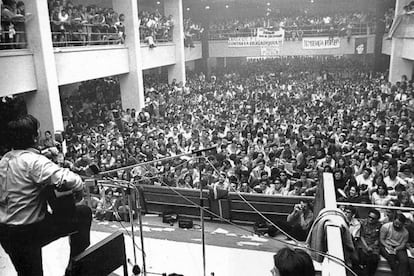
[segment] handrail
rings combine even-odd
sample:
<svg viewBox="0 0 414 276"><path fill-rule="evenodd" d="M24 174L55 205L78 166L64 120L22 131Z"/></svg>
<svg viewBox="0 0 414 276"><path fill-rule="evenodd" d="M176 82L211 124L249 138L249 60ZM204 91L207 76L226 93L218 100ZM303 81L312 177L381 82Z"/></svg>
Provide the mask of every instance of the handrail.
<svg viewBox="0 0 414 276"><path fill-rule="evenodd" d="M23 31L16 31L12 32L3 30L0 34L0 49L23 49L27 48L27 43L25 37L25 32ZM20 36L23 37L22 41L15 41L14 37L18 36L16 37ZM10 38L9 35L11 33L13 34L13 38Z"/></svg>
<svg viewBox="0 0 414 276"><path fill-rule="evenodd" d="M407 207L389 206L380 205L366 204L360 203L342 202L337 202L337 206L349 206L358 207L367 208L384 209L401 211L414 212L414 208Z"/></svg>
<svg viewBox="0 0 414 276"><path fill-rule="evenodd" d="M285 37L291 33L289 32L296 32L296 36L303 37L309 37L325 35L328 36L332 31L336 35L340 32L346 31L347 28L340 29L339 26L333 30L329 30L332 25L301 25L303 26L294 27L292 26L284 27L285 33ZM231 29L217 30L209 30L209 39L214 40L225 39L231 37L242 36L253 36L256 32L256 28L246 28L241 31ZM375 24L363 23L356 25L351 28L351 35L364 35L371 34L375 33Z"/></svg>
<svg viewBox="0 0 414 276"><path fill-rule="evenodd" d="M96 45L121 44L124 43L118 33L100 32L78 32L80 31L74 32L70 32L66 31L64 32L52 32L53 47L59 47L59 46L63 47L77 45L77 46ZM73 36L78 36L80 40L73 40ZM57 41L60 37L63 41ZM98 39L93 39L96 37Z"/></svg>

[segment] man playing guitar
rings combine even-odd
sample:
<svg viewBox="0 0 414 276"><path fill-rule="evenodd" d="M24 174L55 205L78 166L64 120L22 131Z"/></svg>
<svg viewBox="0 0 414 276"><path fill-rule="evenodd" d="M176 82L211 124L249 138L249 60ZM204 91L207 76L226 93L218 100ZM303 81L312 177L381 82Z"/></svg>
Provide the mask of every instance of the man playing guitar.
<svg viewBox="0 0 414 276"><path fill-rule="evenodd" d="M8 127L11 151L5 154L0 161L0 243L10 258L19 276L43 276L41 248L45 245L59 238L70 234L70 257L68 266L66 270L66 275L71 275L71 258L75 256L87 248L90 243L90 229L92 217L91 209L84 205L75 205L72 197L67 197L53 201L49 201L52 189L71 190L78 197L82 194L84 185L81 177L66 168L61 168L34 149L38 139L39 121L29 114L14 121L9 122ZM53 213L47 211L47 203L52 207Z"/></svg>

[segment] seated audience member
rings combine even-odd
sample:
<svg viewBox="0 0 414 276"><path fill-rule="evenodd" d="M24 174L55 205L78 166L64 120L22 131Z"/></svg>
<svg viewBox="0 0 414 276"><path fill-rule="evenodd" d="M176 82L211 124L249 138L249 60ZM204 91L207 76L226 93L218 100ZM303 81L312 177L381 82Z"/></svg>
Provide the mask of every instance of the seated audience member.
<svg viewBox="0 0 414 276"><path fill-rule="evenodd" d="M315 270L312 259L304 250L298 249L292 249L287 247L279 250L277 254L274 255L274 267L271 271L273 276L300 276L315 276Z"/></svg>
<svg viewBox="0 0 414 276"><path fill-rule="evenodd" d="M373 276L375 275L380 257L380 243L379 239L381 224L379 221L380 215L379 211L371 208L368 212L368 217L360 220L361 226L360 235L360 239L356 247L358 251L359 261L362 270L361 275Z"/></svg>
<svg viewBox="0 0 414 276"><path fill-rule="evenodd" d="M358 219L355 217L356 213L356 208L348 205L344 207L344 212L348 222L351 235L354 240L354 242L360 238L360 235L361 225Z"/></svg>
<svg viewBox="0 0 414 276"><path fill-rule="evenodd" d="M342 197L337 200L340 201L354 203L361 203L361 198L359 194L359 187L355 186L351 186L345 190L345 196Z"/></svg>
<svg viewBox="0 0 414 276"><path fill-rule="evenodd" d="M302 186L303 186L301 181L296 181L294 185L293 190L289 191L288 194L290 196L301 196L302 194Z"/></svg>
<svg viewBox="0 0 414 276"><path fill-rule="evenodd" d="M372 204L375 205L387 206L390 201L393 198L388 194L387 185L386 187L385 183L382 183L377 185L376 189L377 190L372 193L371 198Z"/></svg>
<svg viewBox="0 0 414 276"><path fill-rule="evenodd" d="M101 198L97 206L95 216L98 220L103 220L103 219L111 221L114 219L114 214L116 211L116 198L114 197L114 193L112 189L109 189L105 190L101 187Z"/></svg>
<svg viewBox="0 0 414 276"><path fill-rule="evenodd" d="M396 275L402 275L407 276L409 275L408 264L408 258L406 248L407 243L409 238L409 234L404 225L406 221L406 218L402 213L398 213L392 222L385 223L380 230L380 252L382 256L386 259L391 268L392 272Z"/></svg>

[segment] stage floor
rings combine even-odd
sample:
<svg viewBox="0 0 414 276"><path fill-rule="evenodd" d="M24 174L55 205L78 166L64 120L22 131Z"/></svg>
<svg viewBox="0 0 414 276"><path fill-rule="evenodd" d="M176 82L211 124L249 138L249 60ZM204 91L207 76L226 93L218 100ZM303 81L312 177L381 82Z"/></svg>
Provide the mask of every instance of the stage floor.
<svg viewBox="0 0 414 276"><path fill-rule="evenodd" d="M286 245L282 242L264 237L258 237L244 230L231 225L214 222L205 222L206 256L206 275L225 276L233 276L271 275L270 271L273 266L273 254ZM162 273L178 273L187 276L203 276L201 236L201 231L198 226L199 221L195 221L195 228L188 230L178 228L177 224L172 226L161 223L161 217L146 214L143 218L144 247L146 255L147 272ZM45 276L64 275L64 270L66 266L69 253L68 238L62 238L43 248L43 264ZM94 220L91 233L91 243L95 244L114 232L121 231L125 233L125 237L127 258L133 260L132 240L126 232L131 230L129 223L107 222L102 222ZM0 246L0 275L13 276L17 275L8 257ZM137 222L135 225L137 246L141 247ZM137 250L137 264L142 265L142 253ZM121 268L112 275L123 275ZM244 226L245 229L252 230L252 226ZM283 236L277 237L284 241ZM128 267L130 273L132 267Z"/></svg>

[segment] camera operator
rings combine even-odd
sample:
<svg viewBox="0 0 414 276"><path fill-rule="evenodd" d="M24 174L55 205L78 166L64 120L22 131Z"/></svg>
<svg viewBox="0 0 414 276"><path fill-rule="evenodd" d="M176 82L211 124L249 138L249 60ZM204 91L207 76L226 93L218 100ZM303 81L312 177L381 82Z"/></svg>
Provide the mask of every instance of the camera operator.
<svg viewBox="0 0 414 276"><path fill-rule="evenodd" d="M63 236L73 233L70 237L70 259L88 247L90 242L91 211L89 207L81 205L75 205L73 198L65 198L64 200L71 199L70 203L63 206L61 199L57 198L53 202L49 196L55 193L50 188L72 191L75 196L81 196L84 187L81 177L67 169L55 164L35 149L39 135L39 123L37 119L29 114L8 123L8 128L11 151L5 154L0 161L0 243L10 258L19 276L43 275L42 266L42 256L41 247ZM66 275L70 275L71 263L69 259L69 264L66 270ZM53 211L53 215L46 210L48 202Z"/></svg>
<svg viewBox="0 0 414 276"><path fill-rule="evenodd" d="M287 222L290 227L290 231L288 231L293 237L297 239L302 241L306 239L308 233L314 219L311 203L305 201L301 201L301 203L295 205L293 210L291 214L289 214L287 218Z"/></svg>

